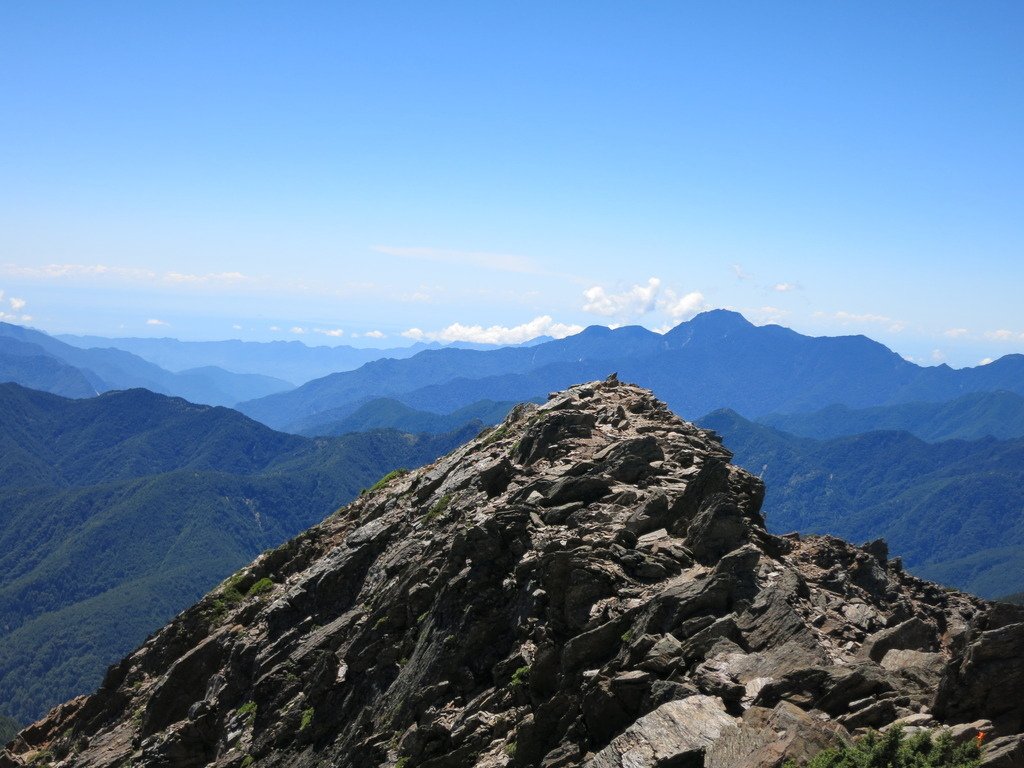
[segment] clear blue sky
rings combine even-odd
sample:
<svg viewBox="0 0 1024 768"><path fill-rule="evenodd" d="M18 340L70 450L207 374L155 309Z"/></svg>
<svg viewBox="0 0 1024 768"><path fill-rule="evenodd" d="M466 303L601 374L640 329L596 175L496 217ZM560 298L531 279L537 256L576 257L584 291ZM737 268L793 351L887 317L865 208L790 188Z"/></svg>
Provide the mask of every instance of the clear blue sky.
<svg viewBox="0 0 1024 768"><path fill-rule="evenodd" d="M518 3L10 2L0 4L0 308L4 318L58 332L341 342L378 330L381 344L405 343L412 334L504 338L601 322L664 327L703 307L727 306L813 334L865 333L916 359L962 365L1024 349L1024 4L1017 2L528 2Z"/></svg>

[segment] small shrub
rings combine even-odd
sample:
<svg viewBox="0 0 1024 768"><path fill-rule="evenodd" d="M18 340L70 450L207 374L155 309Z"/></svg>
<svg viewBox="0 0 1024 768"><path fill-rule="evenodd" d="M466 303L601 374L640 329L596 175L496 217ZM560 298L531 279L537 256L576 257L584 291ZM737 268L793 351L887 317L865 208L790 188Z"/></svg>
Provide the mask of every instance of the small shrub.
<svg viewBox="0 0 1024 768"><path fill-rule="evenodd" d="M256 717L258 706L255 702L250 700L237 709L237 714L245 719L248 724L252 724Z"/></svg>
<svg viewBox="0 0 1024 768"><path fill-rule="evenodd" d="M395 764L395 768L408 768L410 758L406 756L398 758Z"/></svg>
<svg viewBox="0 0 1024 768"><path fill-rule="evenodd" d="M430 522L444 513L452 502L453 498L452 494L445 494L436 502L424 516L424 521Z"/></svg>
<svg viewBox="0 0 1024 768"><path fill-rule="evenodd" d="M404 468L400 468L389 472L382 477L372 486L368 490L369 492L373 492L385 487L393 480L409 474L409 470Z"/></svg>
<svg viewBox="0 0 1024 768"><path fill-rule="evenodd" d="M255 762L255 758L251 755L246 755L243 759L240 765L240 768L248 768Z"/></svg>
<svg viewBox="0 0 1024 768"><path fill-rule="evenodd" d="M977 768L980 764L980 747L975 741L961 744L955 744L948 733L943 733L934 739L931 731L924 731L904 739L901 727L895 727L884 734L872 731L852 745L825 750L804 764L802 768ZM783 768L799 768L795 762L789 760Z"/></svg>
<svg viewBox="0 0 1024 768"><path fill-rule="evenodd" d="M261 595L272 590L274 586L274 583L270 578L264 577L255 582L248 590L245 597L252 597Z"/></svg>
<svg viewBox="0 0 1024 768"><path fill-rule="evenodd" d="M484 439L481 446L488 446L503 438L508 433L508 426L503 424L494 428Z"/></svg>
<svg viewBox="0 0 1024 768"><path fill-rule="evenodd" d="M51 752L47 749L43 749L35 754L29 765L34 766L42 766L53 762L54 758Z"/></svg>
<svg viewBox="0 0 1024 768"><path fill-rule="evenodd" d="M504 750L510 758L514 758L516 754L517 750L517 742L510 742L504 746Z"/></svg>
<svg viewBox="0 0 1024 768"><path fill-rule="evenodd" d="M633 634L632 628L622 634L620 638L622 644L627 644L631 641Z"/></svg>
<svg viewBox="0 0 1024 768"><path fill-rule="evenodd" d="M310 726L315 715L315 709L312 707L307 707L302 714L299 730L304 731Z"/></svg>
<svg viewBox="0 0 1024 768"><path fill-rule="evenodd" d="M515 670L510 680L510 686L514 687L518 687L526 683L528 679L530 671L530 666L523 666Z"/></svg>

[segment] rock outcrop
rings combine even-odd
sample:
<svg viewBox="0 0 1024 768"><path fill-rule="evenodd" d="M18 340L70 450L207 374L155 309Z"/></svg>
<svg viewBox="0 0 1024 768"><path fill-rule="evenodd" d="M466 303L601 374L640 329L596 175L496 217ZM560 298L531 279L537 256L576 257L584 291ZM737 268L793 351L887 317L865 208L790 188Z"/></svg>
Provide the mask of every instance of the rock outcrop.
<svg viewBox="0 0 1024 768"><path fill-rule="evenodd" d="M991 734L999 766L1020 766L1024 705L1024 609L988 603L906 575L878 541L861 549L829 537L770 536L760 516L762 482L734 465L715 435L683 422L647 391L611 379L558 392L544 406L519 405L505 422L430 466L389 480L284 546L263 555L110 669L99 692L66 703L21 733L0 757L1 768L26 765L186 767L308 766L434 768L529 766L768 768L842 742L866 728L967 724Z"/></svg>

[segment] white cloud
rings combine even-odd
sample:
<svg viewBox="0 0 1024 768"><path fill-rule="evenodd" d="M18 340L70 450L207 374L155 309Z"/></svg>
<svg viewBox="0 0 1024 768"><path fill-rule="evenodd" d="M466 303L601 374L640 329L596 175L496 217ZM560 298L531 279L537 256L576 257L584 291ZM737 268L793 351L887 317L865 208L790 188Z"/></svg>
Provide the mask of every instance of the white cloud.
<svg viewBox="0 0 1024 768"><path fill-rule="evenodd" d="M601 286L593 286L584 291L585 302L582 309L587 312L609 317L634 317L646 314L655 308L661 281L656 277L650 277L646 285L634 285L625 291L617 293L611 292Z"/></svg>
<svg viewBox="0 0 1024 768"><path fill-rule="evenodd" d="M9 313L0 308L0 321L16 323L26 323L32 321L32 316L22 312L27 303L24 299L12 297L7 300L13 312ZM0 290L0 302L4 300L5 291Z"/></svg>
<svg viewBox="0 0 1024 768"><path fill-rule="evenodd" d="M146 320L146 324L152 326L169 326L169 323L160 319L152 318Z"/></svg>
<svg viewBox="0 0 1024 768"><path fill-rule="evenodd" d="M978 362L978 365L981 366L987 365L993 362L993 358L989 357L984 358Z"/></svg>
<svg viewBox="0 0 1024 768"><path fill-rule="evenodd" d="M678 297L672 290L666 290L665 295L657 304L676 324L691 318L708 307L702 293L694 291Z"/></svg>
<svg viewBox="0 0 1024 768"><path fill-rule="evenodd" d="M768 305L753 309L746 309L742 312L750 321L756 325L761 325L776 324L790 314L791 311Z"/></svg>
<svg viewBox="0 0 1024 768"><path fill-rule="evenodd" d="M860 314L843 311L838 311L831 314L820 312L815 312L813 316L833 319L844 325L849 325L874 324L885 325L890 332L897 333L903 331L906 327L905 323L883 315L868 313Z"/></svg>
<svg viewBox="0 0 1024 768"><path fill-rule="evenodd" d="M936 363L941 363L946 361L947 357L946 353L940 349L934 349L931 354L931 360Z"/></svg>
<svg viewBox="0 0 1024 768"><path fill-rule="evenodd" d="M337 338L344 336L344 329L322 329L318 328L313 330L315 333Z"/></svg>
<svg viewBox="0 0 1024 768"><path fill-rule="evenodd" d="M379 339L385 338L385 334L378 330L371 330L363 334L364 337Z"/></svg>
<svg viewBox="0 0 1024 768"><path fill-rule="evenodd" d="M269 330L273 332L277 332L281 330L278 326L274 325L269 327Z"/></svg>
<svg viewBox="0 0 1024 768"><path fill-rule="evenodd" d="M229 272L198 274L193 274L174 272L168 272L163 275L163 280L172 283L236 283L246 281L252 279L247 276L239 272Z"/></svg>
<svg viewBox="0 0 1024 768"><path fill-rule="evenodd" d="M114 277L139 280L147 279L151 280L157 277L157 273L147 269L116 267L100 264L52 264L39 267L10 264L5 264L0 269L3 273L22 277L38 279L54 279L88 277Z"/></svg>
<svg viewBox="0 0 1024 768"><path fill-rule="evenodd" d="M290 333L298 335L305 334L306 330L299 326L294 326L290 328Z"/></svg>
<svg viewBox="0 0 1024 768"><path fill-rule="evenodd" d="M242 330L243 328L241 325L237 324L233 324L232 327L233 330Z"/></svg>
<svg viewBox="0 0 1024 768"><path fill-rule="evenodd" d="M984 333L985 337L992 340L1001 341L1010 341L1016 338L1024 338L1024 333L1019 336L1012 331L1007 329L998 329L1000 330L991 331Z"/></svg>
<svg viewBox="0 0 1024 768"><path fill-rule="evenodd" d="M584 291L584 302L582 309L587 312L611 318L616 318L617 322L613 327L627 321L649 314L656 310L664 314L669 322L667 327L689 319L708 308L702 293L695 291L680 293L671 288L663 288L661 278L652 277L644 284L635 284L627 289L617 292L609 290L602 286L593 286Z"/></svg>
<svg viewBox="0 0 1024 768"><path fill-rule="evenodd" d="M401 247L380 245L372 248L374 252L405 258L433 262L455 264L497 271L534 274L543 272L533 259L524 256L478 251L464 251L426 247Z"/></svg>
<svg viewBox="0 0 1024 768"><path fill-rule="evenodd" d="M52 264L40 266L27 266L8 263L0 266L0 273L25 278L40 280L90 279L110 279L129 282L144 282L171 285L201 285L232 284L254 281L252 277L236 271L198 274L173 271L158 272L147 268L114 266L102 264Z"/></svg>
<svg viewBox="0 0 1024 768"><path fill-rule="evenodd" d="M800 286L796 283L785 282L781 282L773 285L773 290L781 293L794 291L799 290Z"/></svg>
<svg viewBox="0 0 1024 768"><path fill-rule="evenodd" d="M962 338L968 335L969 333L968 329L964 328L950 328L943 332L943 335L949 338Z"/></svg>
<svg viewBox="0 0 1024 768"><path fill-rule="evenodd" d="M737 264L732 264L730 268L733 273L737 279L742 280L747 280L752 278L752 275L746 272L741 265Z"/></svg>
<svg viewBox="0 0 1024 768"><path fill-rule="evenodd" d="M527 323L512 327L496 325L486 327L479 325L465 325L461 323L454 323L437 332L425 332L417 328L411 328L400 335L415 340L423 340L427 339L447 342L464 341L491 344L514 344L524 342L543 335L561 338L578 333L583 330L582 326L555 322L551 316L538 316Z"/></svg>

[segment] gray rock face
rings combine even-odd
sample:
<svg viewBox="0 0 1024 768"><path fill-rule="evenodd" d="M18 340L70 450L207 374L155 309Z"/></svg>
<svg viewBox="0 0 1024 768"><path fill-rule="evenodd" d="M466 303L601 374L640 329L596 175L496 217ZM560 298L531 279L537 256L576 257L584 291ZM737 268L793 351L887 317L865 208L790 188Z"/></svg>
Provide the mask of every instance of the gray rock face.
<svg viewBox="0 0 1024 768"><path fill-rule="evenodd" d="M456 768L619 766L770 768L849 738L860 729L899 722L935 725L988 721L1000 765L1014 765L1023 713L1024 611L944 590L907 575L877 541L864 550L829 537L770 537L759 513L764 488L758 479L729 464L730 456L714 435L681 421L646 391L611 379L557 392L544 406L519 405L505 422L440 460L372 491L284 546L264 554L109 670L100 691L67 703L24 731L0 757L0 768L48 764L89 768L180 766L298 766Z"/></svg>
<svg viewBox="0 0 1024 768"><path fill-rule="evenodd" d="M670 766L703 766L705 752L722 736L738 729L735 720L727 714L721 700L714 697L695 695L678 700L667 702L648 714L641 717L594 757L584 764L589 768L666 768Z"/></svg>

